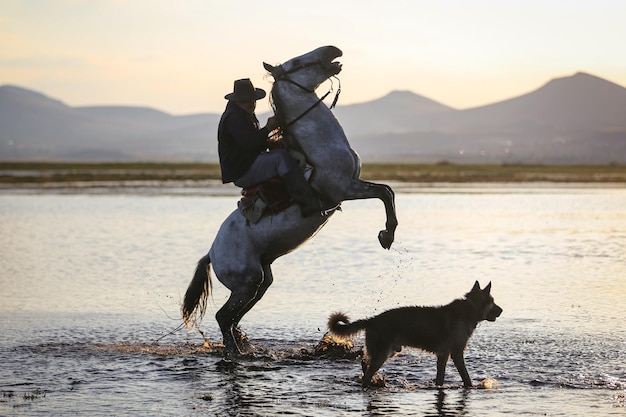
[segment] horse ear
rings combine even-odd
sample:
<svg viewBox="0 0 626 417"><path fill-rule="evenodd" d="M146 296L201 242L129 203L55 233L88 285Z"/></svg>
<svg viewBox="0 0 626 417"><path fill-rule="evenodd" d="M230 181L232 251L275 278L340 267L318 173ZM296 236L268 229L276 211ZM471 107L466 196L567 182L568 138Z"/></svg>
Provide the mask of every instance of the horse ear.
<svg viewBox="0 0 626 417"><path fill-rule="evenodd" d="M486 294L490 294L491 286L491 282L489 282L489 283L483 290Z"/></svg>
<svg viewBox="0 0 626 417"><path fill-rule="evenodd" d="M480 285L478 281L475 281L475 283L471 291L471 292L475 292L480 291Z"/></svg>
<svg viewBox="0 0 626 417"><path fill-rule="evenodd" d="M269 72L273 74L274 73L275 67L267 63L263 62L263 65L265 69Z"/></svg>

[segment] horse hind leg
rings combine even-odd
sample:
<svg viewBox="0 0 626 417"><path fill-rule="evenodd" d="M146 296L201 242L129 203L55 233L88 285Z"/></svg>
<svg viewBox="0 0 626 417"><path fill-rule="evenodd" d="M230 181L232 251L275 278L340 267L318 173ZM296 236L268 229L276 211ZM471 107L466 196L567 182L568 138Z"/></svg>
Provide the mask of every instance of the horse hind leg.
<svg viewBox="0 0 626 417"><path fill-rule="evenodd" d="M241 351L247 352L251 351L253 348L248 339L239 328L239 323L243 316L249 312L263 296L273 281L273 276L270 265L263 265L263 279L259 286L255 296L250 302L246 304L245 308L240 311L235 318L233 324L233 335Z"/></svg>
<svg viewBox="0 0 626 417"><path fill-rule="evenodd" d="M241 296L241 292L233 291L231 295L224 305L218 310L215 316L221 331L226 355L234 354L235 355L242 353L235 341L235 338L233 332L233 322L234 312L238 305L242 303L244 300Z"/></svg>
<svg viewBox="0 0 626 417"><path fill-rule="evenodd" d="M240 333L237 326L242 317L253 307L263 294L269 285L264 286L264 275L262 271L254 271L248 270L243 274L247 277L239 280L240 284L231 288L231 295L225 304L220 308L216 314L216 318L223 336L223 341L227 354L242 354L245 350L240 345L238 340Z"/></svg>

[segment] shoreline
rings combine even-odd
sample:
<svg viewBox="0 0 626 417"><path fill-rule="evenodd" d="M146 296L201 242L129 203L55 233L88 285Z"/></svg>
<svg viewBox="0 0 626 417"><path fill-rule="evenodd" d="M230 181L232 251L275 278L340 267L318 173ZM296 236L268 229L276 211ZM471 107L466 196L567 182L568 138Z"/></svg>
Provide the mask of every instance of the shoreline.
<svg viewBox="0 0 626 417"><path fill-rule="evenodd" d="M204 180L200 181L137 181L115 182L108 181L70 182L54 182L7 185L0 183L0 196L73 195L98 196L136 196L159 197L226 197L236 199L241 198L241 189L231 184L224 185L218 180ZM565 193L570 194L596 192L604 193L614 191L623 192L626 188L626 183L604 182L569 182L565 183L545 182L510 182L506 183L492 182L475 182L423 183L384 181L385 184L391 187L396 195L411 194L515 194L523 193L530 194L544 194Z"/></svg>
<svg viewBox="0 0 626 417"><path fill-rule="evenodd" d="M239 189L231 184L221 184L219 165L214 163L177 163L173 162L157 163L135 163L125 162L103 163L39 162L0 162L0 190L49 191L59 190L80 191L103 189L136 190L142 189L165 190L203 190L203 194L210 190L210 194L239 195ZM365 163L362 167L361 176L364 180L387 183L402 193L414 189L423 190L437 188L487 188L510 187L517 188L526 186L543 187L589 188L595 186L614 188L626 187L626 165L579 165L575 166L559 165L480 165L441 163L436 164L382 163Z"/></svg>

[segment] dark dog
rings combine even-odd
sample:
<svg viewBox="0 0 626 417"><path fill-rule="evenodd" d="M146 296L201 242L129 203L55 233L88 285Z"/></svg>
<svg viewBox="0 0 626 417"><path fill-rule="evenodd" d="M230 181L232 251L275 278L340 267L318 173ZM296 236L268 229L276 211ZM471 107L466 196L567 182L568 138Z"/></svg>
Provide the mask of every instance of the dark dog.
<svg viewBox="0 0 626 417"><path fill-rule="evenodd" d="M358 320L351 323L345 313L336 313L330 316L328 326L332 334L344 338L354 335L365 329L366 356L362 362L364 375L362 381L363 388L369 386L373 375L384 363L389 358L400 352L403 346L419 348L437 355L437 366L436 385L443 385L447 360L451 357L463 381L465 387L472 387L472 382L465 365L463 353L476 325L483 320L494 321L503 311L495 302L490 293L491 283L481 290L477 280L471 291L462 299L458 299L445 306L433 307L403 307L387 311L368 319Z"/></svg>

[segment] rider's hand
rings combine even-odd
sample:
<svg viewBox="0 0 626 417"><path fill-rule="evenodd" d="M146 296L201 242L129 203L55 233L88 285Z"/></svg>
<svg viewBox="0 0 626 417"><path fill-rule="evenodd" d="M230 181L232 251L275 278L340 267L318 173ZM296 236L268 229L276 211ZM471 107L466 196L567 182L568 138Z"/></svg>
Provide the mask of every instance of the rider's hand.
<svg viewBox="0 0 626 417"><path fill-rule="evenodd" d="M265 127L269 130L267 131L272 131L279 127L280 124L277 117L276 116L273 116L269 117Z"/></svg>

